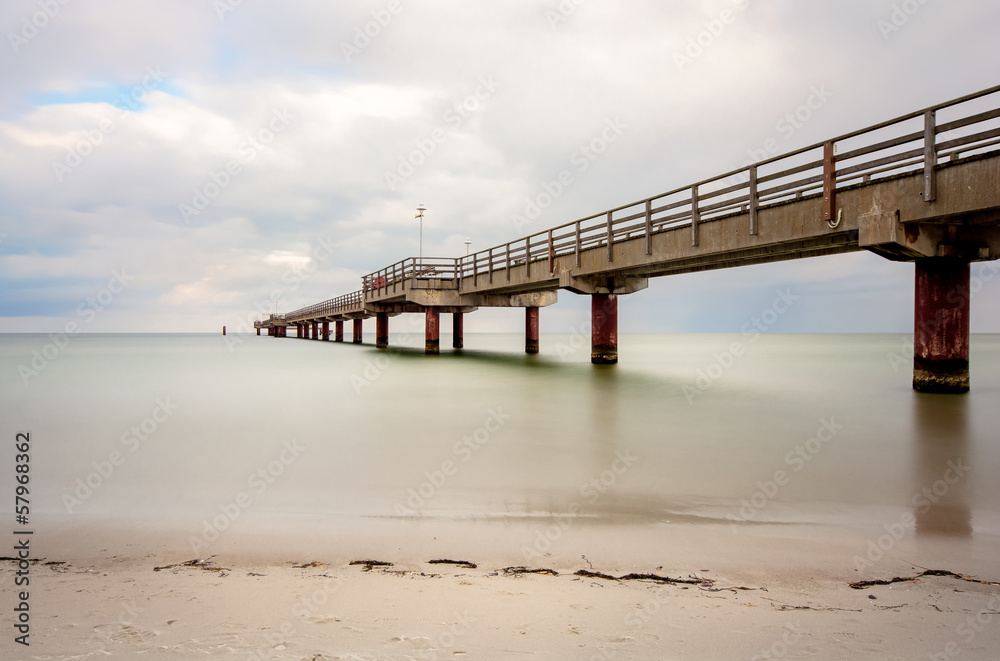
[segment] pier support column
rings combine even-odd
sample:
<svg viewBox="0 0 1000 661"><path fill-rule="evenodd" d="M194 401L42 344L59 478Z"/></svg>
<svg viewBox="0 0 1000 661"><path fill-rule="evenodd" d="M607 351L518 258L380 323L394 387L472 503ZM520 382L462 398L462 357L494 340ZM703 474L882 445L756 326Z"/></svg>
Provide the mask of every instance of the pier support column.
<svg viewBox="0 0 1000 661"><path fill-rule="evenodd" d="M376 349L383 349L388 348L389 324L388 314L380 312L376 314Z"/></svg>
<svg viewBox="0 0 1000 661"><path fill-rule="evenodd" d="M617 296L613 294L592 294L592 363L601 365L614 364L618 362L617 342L618 308Z"/></svg>
<svg viewBox="0 0 1000 661"><path fill-rule="evenodd" d="M311 331L310 338L313 340L319 340L319 326L318 322L313 322L311 325Z"/></svg>
<svg viewBox="0 0 1000 661"><path fill-rule="evenodd" d="M464 316L462 312L453 313L453 349L464 349Z"/></svg>
<svg viewBox="0 0 1000 661"><path fill-rule="evenodd" d="M970 312L970 275L969 262L961 259L937 258L916 259L915 278L915 312L913 389L928 393L964 393L970 390L969 365Z"/></svg>
<svg viewBox="0 0 1000 661"><path fill-rule="evenodd" d="M425 314L425 354L430 355L436 355L440 353L439 334L439 311L437 307L427 307Z"/></svg>
<svg viewBox="0 0 1000 661"><path fill-rule="evenodd" d="M362 344L363 319L353 319L353 344Z"/></svg>
<svg viewBox="0 0 1000 661"><path fill-rule="evenodd" d="M257 332L257 336L259 336L261 335L260 330L259 326L256 330Z"/></svg>
<svg viewBox="0 0 1000 661"><path fill-rule="evenodd" d="M327 320L322 323L322 341L329 341L330 332L329 323Z"/></svg>
<svg viewBox="0 0 1000 661"><path fill-rule="evenodd" d="M525 307L526 333L525 350L526 354L535 354L539 353L539 307Z"/></svg>
<svg viewBox="0 0 1000 661"><path fill-rule="evenodd" d="M344 323L341 319L335 322L335 342L344 342Z"/></svg>

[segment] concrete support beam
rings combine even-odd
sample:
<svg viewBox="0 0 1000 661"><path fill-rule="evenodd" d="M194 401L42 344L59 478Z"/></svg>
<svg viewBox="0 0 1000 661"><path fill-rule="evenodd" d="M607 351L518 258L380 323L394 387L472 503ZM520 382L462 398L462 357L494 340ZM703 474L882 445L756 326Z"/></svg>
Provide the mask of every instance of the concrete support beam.
<svg viewBox="0 0 1000 661"><path fill-rule="evenodd" d="M916 260L915 279L915 311L913 388L917 391L931 393L966 393L970 388L969 370L970 306L970 273L968 261L962 259L930 258Z"/></svg>
<svg viewBox="0 0 1000 661"><path fill-rule="evenodd" d="M453 314L453 329L452 333L453 337L453 349L464 349L464 314L460 312L457 312Z"/></svg>
<svg viewBox="0 0 1000 661"><path fill-rule="evenodd" d="M592 294L592 363L601 365L616 364L618 360L617 341L618 303L616 294Z"/></svg>
<svg viewBox="0 0 1000 661"><path fill-rule="evenodd" d="M363 319L358 318L353 320L353 344L362 344Z"/></svg>
<svg viewBox="0 0 1000 661"><path fill-rule="evenodd" d="M378 313L376 316L376 349L384 349L388 348L389 325L389 316L385 313Z"/></svg>
<svg viewBox="0 0 1000 661"><path fill-rule="evenodd" d="M559 276L559 287L578 294L612 294L621 295L634 293L648 288L648 278L644 277L576 277L570 272L561 272Z"/></svg>
<svg viewBox="0 0 1000 661"><path fill-rule="evenodd" d="M526 330L525 351L528 354L535 354L539 353L539 307L525 307Z"/></svg>
<svg viewBox="0 0 1000 661"><path fill-rule="evenodd" d="M340 320L335 322L335 342L344 342L344 322Z"/></svg>
<svg viewBox="0 0 1000 661"><path fill-rule="evenodd" d="M425 314L425 354L430 355L436 355L440 353L439 332L439 310L435 307L427 307Z"/></svg>

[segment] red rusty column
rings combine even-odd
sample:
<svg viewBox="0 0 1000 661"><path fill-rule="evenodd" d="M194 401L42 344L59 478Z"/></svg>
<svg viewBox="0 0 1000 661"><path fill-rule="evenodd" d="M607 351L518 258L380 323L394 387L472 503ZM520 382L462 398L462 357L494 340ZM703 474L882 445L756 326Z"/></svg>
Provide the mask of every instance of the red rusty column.
<svg viewBox="0 0 1000 661"><path fill-rule="evenodd" d="M339 320L335 322L335 342L344 342L344 321Z"/></svg>
<svg viewBox="0 0 1000 661"><path fill-rule="evenodd" d="M617 341L617 328L618 316L617 296L612 294L592 294L592 363L601 365L614 364L618 363Z"/></svg>
<svg viewBox="0 0 1000 661"><path fill-rule="evenodd" d="M916 259L915 278L915 311L913 388L917 391L931 393L964 393L970 390L969 365L970 312L970 271L968 262L960 259L938 258Z"/></svg>
<svg viewBox="0 0 1000 661"><path fill-rule="evenodd" d="M322 341L329 341L330 332L329 323L327 320L322 323Z"/></svg>
<svg viewBox="0 0 1000 661"><path fill-rule="evenodd" d="M464 349L464 317L462 312L453 313L453 349Z"/></svg>
<svg viewBox="0 0 1000 661"><path fill-rule="evenodd" d="M525 352L528 354L537 354L539 351L539 307L525 307L526 329L526 335Z"/></svg>
<svg viewBox="0 0 1000 661"><path fill-rule="evenodd" d="M376 314L376 348L381 349L388 348L389 324L389 319L387 313L380 312Z"/></svg>
<svg viewBox="0 0 1000 661"><path fill-rule="evenodd" d="M425 354L432 355L436 355L440 353L439 334L439 311L437 307L427 307L425 314Z"/></svg>
<svg viewBox="0 0 1000 661"><path fill-rule="evenodd" d="M261 335L260 330L259 326L256 330L257 332L257 336L259 336Z"/></svg>
<svg viewBox="0 0 1000 661"><path fill-rule="evenodd" d="M363 319L353 319L353 344L362 344Z"/></svg>
<svg viewBox="0 0 1000 661"><path fill-rule="evenodd" d="M306 323L304 327L304 339L311 339L312 335L313 325L310 323Z"/></svg>
<svg viewBox="0 0 1000 661"><path fill-rule="evenodd" d="M301 325L297 324L296 325L296 338L301 338L302 336L302 329Z"/></svg>
<svg viewBox="0 0 1000 661"><path fill-rule="evenodd" d="M312 322L312 340L320 340L319 331L319 326L320 326L319 322Z"/></svg>

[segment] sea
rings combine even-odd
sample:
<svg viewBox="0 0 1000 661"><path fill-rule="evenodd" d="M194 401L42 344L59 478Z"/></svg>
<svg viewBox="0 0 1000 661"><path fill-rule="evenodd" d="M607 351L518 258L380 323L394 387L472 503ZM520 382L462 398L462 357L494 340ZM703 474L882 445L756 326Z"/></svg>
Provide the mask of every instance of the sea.
<svg viewBox="0 0 1000 661"><path fill-rule="evenodd" d="M18 433L29 438L29 519L38 545L79 543L95 554L140 553L172 548L193 558L264 545L287 555L418 554L434 550L495 553L519 565L587 556L661 557L673 543L698 557L698 539L743 540L764 534L809 541L838 540L856 560L913 550L914 540L941 540L970 559L994 553L1000 527L1000 335L972 335L970 394L922 395L911 389L912 337L906 334L621 334L617 366L593 366L585 334L541 335L541 354L527 355L519 334L467 334L461 351L442 333L440 356L426 356L420 333L395 333L387 350L376 350L371 334L360 344L241 334L85 334L63 339L43 334L0 334L0 435L3 439L0 512L14 526Z"/></svg>

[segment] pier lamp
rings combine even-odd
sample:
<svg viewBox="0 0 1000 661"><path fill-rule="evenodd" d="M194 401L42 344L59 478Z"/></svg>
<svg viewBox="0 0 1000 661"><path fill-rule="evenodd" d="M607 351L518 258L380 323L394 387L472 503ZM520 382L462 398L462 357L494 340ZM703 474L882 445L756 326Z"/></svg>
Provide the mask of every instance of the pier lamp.
<svg viewBox="0 0 1000 661"><path fill-rule="evenodd" d="M418 257L422 263L422 222L426 208L423 204L419 204L417 208L417 214L415 217L419 219L419 248Z"/></svg>
<svg viewBox="0 0 1000 661"><path fill-rule="evenodd" d="M467 238L464 242L465 245L467 250L467 257L470 253L470 249L471 245L472 244L471 239Z"/></svg>

